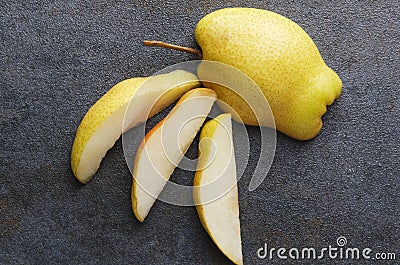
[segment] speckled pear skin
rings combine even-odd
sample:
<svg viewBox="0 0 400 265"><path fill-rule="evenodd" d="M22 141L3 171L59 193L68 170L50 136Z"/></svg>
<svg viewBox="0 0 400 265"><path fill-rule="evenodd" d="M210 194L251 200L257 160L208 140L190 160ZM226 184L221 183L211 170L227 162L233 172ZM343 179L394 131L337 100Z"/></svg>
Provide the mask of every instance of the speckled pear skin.
<svg viewBox="0 0 400 265"><path fill-rule="evenodd" d="M246 74L255 81L262 91L269 103L274 116L277 130L296 139L305 140L313 138L320 132L322 125L321 117L325 114L327 105L331 105L340 94L342 89L342 83L338 75L326 65L313 41L303 29L292 21L278 14L265 10L250 8L227 8L210 13L200 20L195 29L195 38L202 50L204 60L210 60L225 63L237 68ZM268 124L259 124L253 113L249 112L249 108L238 95L230 92L225 88L214 84L210 86L217 92L219 99L226 102L236 110L245 124L266 126ZM244 86L240 94L247 92Z"/></svg>

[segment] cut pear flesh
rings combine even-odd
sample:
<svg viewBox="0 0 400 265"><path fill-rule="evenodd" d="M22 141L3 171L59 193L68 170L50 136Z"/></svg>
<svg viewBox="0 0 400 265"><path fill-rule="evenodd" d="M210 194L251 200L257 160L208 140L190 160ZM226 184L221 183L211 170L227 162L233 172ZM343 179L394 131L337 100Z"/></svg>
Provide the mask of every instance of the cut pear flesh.
<svg viewBox="0 0 400 265"><path fill-rule="evenodd" d="M162 74L150 77L133 78L122 81L114 86L89 109L78 128L73 145L71 155L71 164L72 170L76 178L83 184L87 183L97 171L103 158L107 152L115 143L122 133L130 128L143 122L149 117L156 114L166 107L171 104L186 92L191 89L199 86L200 83L194 74L181 70L177 70L166 74Z"/></svg>
<svg viewBox="0 0 400 265"><path fill-rule="evenodd" d="M148 132L140 145L136 154L134 166L132 192L132 207L134 214L139 221L143 222L174 170L181 160L201 127L211 109L216 98L216 94L213 90L205 88L197 88L186 93L177 103L170 113L149 132Z"/></svg>
<svg viewBox="0 0 400 265"><path fill-rule="evenodd" d="M193 193L196 206L201 223L211 238L223 253L236 264L243 264L241 242L239 213L238 194L235 159L233 146L231 116L230 114L222 114L206 123L201 132L200 139L198 169L195 175Z"/></svg>

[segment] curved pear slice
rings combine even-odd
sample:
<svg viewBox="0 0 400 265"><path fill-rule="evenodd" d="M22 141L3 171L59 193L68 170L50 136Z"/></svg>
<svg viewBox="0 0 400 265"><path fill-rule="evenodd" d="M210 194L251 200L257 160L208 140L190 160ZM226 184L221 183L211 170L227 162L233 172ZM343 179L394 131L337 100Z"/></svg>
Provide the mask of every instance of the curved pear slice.
<svg viewBox="0 0 400 265"><path fill-rule="evenodd" d="M172 103L187 91L200 85L199 81L194 74L181 70L177 70L169 73L150 77L142 77L127 79L115 85L92 106L86 114L78 127L72 149L71 156L71 164L72 170L75 176L81 183L86 184L97 171L103 158L108 150L112 147L123 132L136 125L143 122L149 117L156 114ZM128 105L133 106L126 112ZM153 107L150 112L151 105Z"/></svg>
<svg viewBox="0 0 400 265"><path fill-rule="evenodd" d="M206 123L203 128L200 135L200 141L198 169L195 175L193 193L196 206L201 223L209 235L222 252L231 260L236 264L243 264L242 256L239 213L238 194L235 159L233 146L231 116L230 114L222 114Z"/></svg>
<svg viewBox="0 0 400 265"><path fill-rule="evenodd" d="M216 94L213 90L204 88L197 88L186 93L177 103L170 113L149 132L147 134L139 146L136 154L134 166L132 191L131 195L132 203L132 207L134 214L139 221L143 222L172 173L183 157L198 132L211 109L213 104L216 99Z"/></svg>

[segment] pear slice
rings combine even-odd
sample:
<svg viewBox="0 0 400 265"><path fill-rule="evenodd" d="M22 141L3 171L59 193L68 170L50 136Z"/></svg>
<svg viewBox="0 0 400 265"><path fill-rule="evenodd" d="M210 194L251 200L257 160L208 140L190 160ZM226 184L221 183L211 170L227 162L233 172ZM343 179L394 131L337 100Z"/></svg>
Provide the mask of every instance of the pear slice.
<svg viewBox="0 0 400 265"><path fill-rule="evenodd" d="M243 264L241 243L239 214L238 193L235 161L232 136L232 131L231 114L222 114L206 123L203 128L200 135L199 155L198 168L195 175L193 193L196 206L201 223L209 235L222 252L232 261L236 264Z"/></svg>
<svg viewBox="0 0 400 265"><path fill-rule="evenodd" d="M107 152L115 143L122 133L130 128L143 122L149 117L153 116L172 103L187 91L200 85L200 83L194 74L181 70L177 70L166 74L162 74L150 77L143 77L133 78L122 81L114 86L93 105L86 114L78 127L72 149L71 156L71 164L72 170L75 176L81 183L86 184L97 171L103 158Z"/></svg>
<svg viewBox="0 0 400 265"><path fill-rule="evenodd" d="M133 213L140 222L144 221L154 203L176 167L183 157L209 113L216 98L216 94L213 90L205 88L197 88L185 93L166 117L148 132L138 148L135 159L134 166L132 191L131 196Z"/></svg>

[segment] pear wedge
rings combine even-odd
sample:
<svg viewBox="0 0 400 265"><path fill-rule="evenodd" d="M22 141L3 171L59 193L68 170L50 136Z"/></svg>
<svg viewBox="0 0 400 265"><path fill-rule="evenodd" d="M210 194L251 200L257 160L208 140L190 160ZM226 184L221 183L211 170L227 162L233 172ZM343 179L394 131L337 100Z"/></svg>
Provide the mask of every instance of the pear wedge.
<svg viewBox="0 0 400 265"><path fill-rule="evenodd" d="M195 175L193 193L194 199L200 220L203 226L209 235L222 252L235 264L243 264L240 229L237 178L232 136L232 131L231 114L222 114L206 123L201 132L200 139L198 168Z"/></svg>
<svg viewBox="0 0 400 265"><path fill-rule="evenodd" d="M154 115L172 103L186 92L191 89L199 86L200 84L197 78L194 74L181 70L177 70L166 74L162 74L150 77L142 77L127 79L115 85L92 106L86 114L78 127L74 141L71 154L71 164L72 170L75 176L81 183L86 184L97 171L103 158L107 152L115 143L122 133L130 128L143 122L149 117Z"/></svg>
<svg viewBox="0 0 400 265"><path fill-rule="evenodd" d="M175 168L181 160L201 127L212 107L216 98L216 94L213 90L205 88L197 88L185 93L166 117L148 132L138 148L135 158L133 174L133 180L131 197L132 201L132 209L135 216L140 222L144 221L156 199L169 179Z"/></svg>

